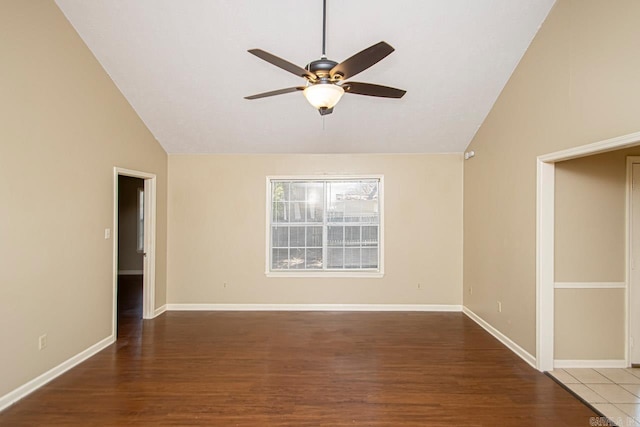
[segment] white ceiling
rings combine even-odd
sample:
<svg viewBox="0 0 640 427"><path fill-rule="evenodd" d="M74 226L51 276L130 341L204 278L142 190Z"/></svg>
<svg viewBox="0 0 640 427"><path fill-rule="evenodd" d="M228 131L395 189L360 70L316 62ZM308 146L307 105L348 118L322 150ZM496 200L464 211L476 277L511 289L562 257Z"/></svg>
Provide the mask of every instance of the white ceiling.
<svg viewBox="0 0 640 427"><path fill-rule="evenodd" d="M397 51L351 80L386 85L408 90L401 100L345 95L332 114L323 119L306 101L301 92L249 101L243 96L304 84L304 80L246 53L247 49L260 48L303 67L321 55L322 0L55 0L66 16L159 142L170 153L431 153L464 151L478 129L556 0L327 0L327 57L339 62L383 39Z"/></svg>

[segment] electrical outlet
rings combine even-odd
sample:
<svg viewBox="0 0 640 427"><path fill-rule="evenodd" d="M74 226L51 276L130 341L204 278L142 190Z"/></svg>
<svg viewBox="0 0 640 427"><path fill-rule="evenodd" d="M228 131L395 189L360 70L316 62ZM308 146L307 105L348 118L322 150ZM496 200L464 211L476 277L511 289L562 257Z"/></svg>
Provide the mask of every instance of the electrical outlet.
<svg viewBox="0 0 640 427"><path fill-rule="evenodd" d="M498 312L500 312L501 314L502 310L502 305L500 301L497 301L498 308Z"/></svg>
<svg viewBox="0 0 640 427"><path fill-rule="evenodd" d="M47 347L47 334L42 334L38 339L38 349L41 350L42 350Z"/></svg>
<svg viewBox="0 0 640 427"><path fill-rule="evenodd" d="M472 295L473 293L473 288L471 287L469 287L468 290L469 295Z"/></svg>
<svg viewBox="0 0 640 427"><path fill-rule="evenodd" d="M111 229L109 228L105 228L104 233L104 239L110 239L111 235Z"/></svg>

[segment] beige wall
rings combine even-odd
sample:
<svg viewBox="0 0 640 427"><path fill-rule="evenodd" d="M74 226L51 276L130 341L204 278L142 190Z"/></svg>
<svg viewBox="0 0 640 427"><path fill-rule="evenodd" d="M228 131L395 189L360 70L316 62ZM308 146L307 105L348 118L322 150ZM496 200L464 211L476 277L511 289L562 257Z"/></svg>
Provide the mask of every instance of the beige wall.
<svg viewBox="0 0 640 427"><path fill-rule="evenodd" d="M637 104L640 94L640 57L637 53L637 42L640 38L640 2L633 0L559 0L554 7L469 147L477 155L464 164L464 304L529 352L535 355L536 296L536 156L638 131L640 126ZM497 311L496 300L502 301L502 314Z"/></svg>
<svg viewBox="0 0 640 427"><path fill-rule="evenodd" d="M113 225L113 166L119 166L158 174L157 305L164 304L166 284L166 214L167 156L52 1L5 0L0 5L0 55L2 62L0 73L0 283L0 397L110 335L112 315L112 240L104 240L104 230ZM47 333L48 347L38 352L38 336Z"/></svg>
<svg viewBox="0 0 640 427"><path fill-rule="evenodd" d="M624 304L625 293L624 289L555 289L555 298L554 360L625 360L625 352L624 321L625 317Z"/></svg>
<svg viewBox="0 0 640 427"><path fill-rule="evenodd" d="M555 282L621 282L625 280L626 176L626 156L640 156L640 147L627 149L556 163L555 202Z"/></svg>
<svg viewBox="0 0 640 427"><path fill-rule="evenodd" d="M169 155L169 232L168 303L319 303L387 304L461 304L462 239L462 159L460 154L442 155ZM330 278L266 278L265 273L265 211L266 207L265 180L268 175L384 174L385 218L385 278Z"/></svg>
<svg viewBox="0 0 640 427"><path fill-rule="evenodd" d="M556 164L555 211L555 282L615 282L624 280L625 184L625 157L612 152L603 155L591 156Z"/></svg>

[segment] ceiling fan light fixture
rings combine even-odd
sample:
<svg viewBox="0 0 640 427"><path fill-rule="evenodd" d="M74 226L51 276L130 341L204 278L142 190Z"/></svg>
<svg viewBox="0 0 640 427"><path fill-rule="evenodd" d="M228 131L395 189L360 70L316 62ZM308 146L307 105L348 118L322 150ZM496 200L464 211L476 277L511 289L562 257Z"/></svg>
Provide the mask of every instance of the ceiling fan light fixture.
<svg viewBox="0 0 640 427"><path fill-rule="evenodd" d="M345 91L341 86L331 83L316 83L305 88L303 93L307 100L314 108L319 109L323 108L330 109L334 107L340 100Z"/></svg>
<svg viewBox="0 0 640 427"><path fill-rule="evenodd" d="M300 91L302 90L307 101L323 116L333 113L333 108L339 101L344 93L387 98L400 98L407 92L403 90L375 84L349 81L349 79L372 66L394 51L393 47L382 41L367 48L339 63L329 59L326 54L326 0L323 0L323 11L322 52L320 59L312 61L304 68L298 66L274 55L260 49L250 49L248 52L267 62L306 80L306 86L297 86L244 97L251 100Z"/></svg>

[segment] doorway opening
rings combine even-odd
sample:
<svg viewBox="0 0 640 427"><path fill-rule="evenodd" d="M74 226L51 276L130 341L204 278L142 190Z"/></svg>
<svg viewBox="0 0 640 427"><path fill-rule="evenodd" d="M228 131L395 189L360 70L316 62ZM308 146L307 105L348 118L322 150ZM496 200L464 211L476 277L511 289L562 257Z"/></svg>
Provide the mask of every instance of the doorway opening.
<svg viewBox="0 0 640 427"><path fill-rule="evenodd" d="M143 289L144 239L144 179L128 176L118 175L118 249L117 302L117 338L120 338L138 330L142 316Z"/></svg>
<svg viewBox="0 0 640 427"><path fill-rule="evenodd" d="M150 319L155 317L155 252L156 180L156 175L147 173L115 167L114 172L114 216L113 269L113 316L112 331L114 338L118 339L137 332L142 326L142 319Z"/></svg>
<svg viewBox="0 0 640 427"><path fill-rule="evenodd" d="M536 241L536 303L536 364L539 371L550 371L554 369L554 348L555 304L554 300L555 282L555 212L554 204L555 190L555 163L558 162L640 145L640 132L639 132L539 156L537 160L537 184ZM626 359L621 367L629 366L628 352L626 352ZM624 285L628 290L628 279ZM628 317L624 323L628 325Z"/></svg>

